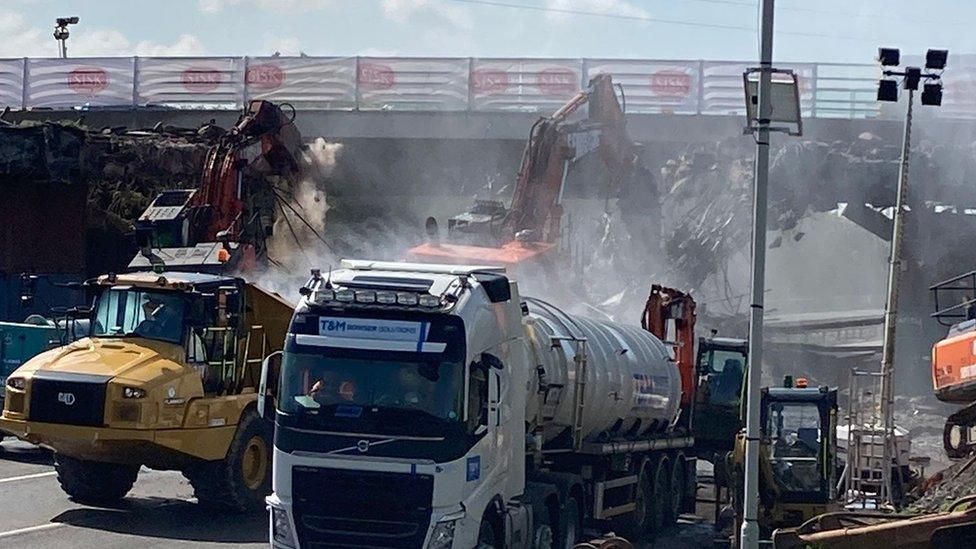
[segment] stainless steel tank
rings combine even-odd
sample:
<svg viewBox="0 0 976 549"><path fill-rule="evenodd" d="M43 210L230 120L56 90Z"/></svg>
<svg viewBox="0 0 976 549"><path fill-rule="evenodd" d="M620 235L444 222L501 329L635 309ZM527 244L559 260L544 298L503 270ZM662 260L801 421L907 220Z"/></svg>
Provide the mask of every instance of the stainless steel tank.
<svg viewBox="0 0 976 549"><path fill-rule="evenodd" d="M584 440L595 440L602 436L614 438L637 438L664 430L677 419L681 397L681 383L677 366L671 358L669 348L653 335L636 326L627 326L570 315L547 303L528 298L529 314L526 320L529 348L538 372L531 390L539 398L528 398L527 418L535 425L541 426L544 440L550 440L573 426L575 402L574 392L577 388L577 371L581 365L575 359L584 344L586 354L585 375L581 378L583 398L581 429Z"/></svg>

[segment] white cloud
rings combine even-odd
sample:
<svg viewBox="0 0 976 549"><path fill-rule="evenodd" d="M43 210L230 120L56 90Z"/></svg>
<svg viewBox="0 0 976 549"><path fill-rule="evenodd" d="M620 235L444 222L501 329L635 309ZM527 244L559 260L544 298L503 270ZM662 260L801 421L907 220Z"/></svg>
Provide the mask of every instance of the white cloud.
<svg viewBox="0 0 976 549"><path fill-rule="evenodd" d="M611 15L617 15L633 17L650 17L650 12L626 0L545 0L546 7L553 10L574 10ZM572 14L554 11L546 14L551 20L568 21Z"/></svg>
<svg viewBox="0 0 976 549"><path fill-rule="evenodd" d="M235 6L246 3L254 5L262 9L269 10L296 11L308 11L326 8L334 4L334 0L198 0L199 9L204 12L215 13L220 11L227 7Z"/></svg>
<svg viewBox="0 0 976 549"><path fill-rule="evenodd" d="M468 9L462 6L446 4L442 2L433 3L429 0L382 0L381 7L385 17L395 22L402 24L408 23L412 16L421 12L441 18L454 27L466 30L473 28L474 22Z"/></svg>
<svg viewBox="0 0 976 549"><path fill-rule="evenodd" d="M38 28L31 27L25 22L22 14L11 12L0 12L0 36L4 37L0 44L0 57L43 56L56 56L58 51L56 43L50 35Z"/></svg>
<svg viewBox="0 0 976 549"><path fill-rule="evenodd" d="M187 34L180 35L173 43L161 43L145 40L133 43L127 36L118 30L77 27L72 27L68 41L69 56L125 56L129 55L158 56L201 55L206 49L197 37ZM29 26L21 13L0 11L0 36L5 37L0 43L0 57L55 57L59 54L57 44L49 30Z"/></svg>

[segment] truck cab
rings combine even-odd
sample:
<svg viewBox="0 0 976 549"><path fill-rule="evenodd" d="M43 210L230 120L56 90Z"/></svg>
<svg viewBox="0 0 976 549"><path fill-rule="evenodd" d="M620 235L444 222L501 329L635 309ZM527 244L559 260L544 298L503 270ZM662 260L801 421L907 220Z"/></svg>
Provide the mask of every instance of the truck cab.
<svg viewBox="0 0 976 549"><path fill-rule="evenodd" d="M525 421L523 416L529 377L518 290L497 268L343 261L343 269L323 276L315 272L303 292L306 296L296 311L283 348L275 410L263 410L275 418L273 494L270 498L272 543L280 547L313 547L320 542L343 546L423 547L440 548L477 546L485 513L510 513L506 503L524 492Z"/></svg>
<svg viewBox="0 0 976 549"><path fill-rule="evenodd" d="M199 500L236 508L261 503L270 485L270 431L256 422L256 390L262 360L283 338L292 307L283 300L231 276L173 272L159 273L139 272L102 276L85 283L94 296L87 337L43 353L25 363L7 378L5 402L0 428L20 438L54 450L59 481L70 496L82 501L110 501L122 498L135 482L139 467L180 470L192 481ZM241 469L246 486L215 473L229 458ZM248 450L259 459L244 463ZM252 435L241 441L242 429Z"/></svg>
<svg viewBox="0 0 976 549"><path fill-rule="evenodd" d="M736 435L743 427L741 404L742 391L748 366L748 341L743 339L721 337L714 334L707 337L699 337L696 364L698 379L698 389L694 411L694 421L696 436L696 446L702 456L723 456L732 449Z"/></svg>

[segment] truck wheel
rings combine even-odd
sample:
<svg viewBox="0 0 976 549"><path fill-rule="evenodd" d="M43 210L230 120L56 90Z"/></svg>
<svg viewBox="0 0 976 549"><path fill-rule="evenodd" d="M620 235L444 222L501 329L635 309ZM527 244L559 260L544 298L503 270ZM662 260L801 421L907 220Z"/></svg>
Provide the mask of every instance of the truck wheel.
<svg viewBox="0 0 976 549"><path fill-rule="evenodd" d="M554 547L565 549L572 549L580 537L580 507L576 497L569 497L560 511L560 524L564 526L559 529L558 540Z"/></svg>
<svg viewBox="0 0 976 549"><path fill-rule="evenodd" d="M671 467L670 480L670 506L665 521L666 526L676 523L678 518L684 509L686 488L685 461L683 454L678 454L674 459Z"/></svg>
<svg viewBox="0 0 976 549"><path fill-rule="evenodd" d="M651 541L656 530L653 529L653 512L654 500L657 495L653 492L652 462L647 461L641 468L635 489L634 510L612 521L613 530L620 533L630 541Z"/></svg>
<svg viewBox="0 0 976 549"><path fill-rule="evenodd" d="M489 509L485 514L480 524L477 544L476 549L494 549L501 546L497 544L497 534L495 525L491 518Z"/></svg>
<svg viewBox="0 0 976 549"><path fill-rule="evenodd" d="M662 458L658 463L655 469L651 493L651 501L649 506L648 519L648 528L655 536L663 531L666 527L666 517L671 505L671 500L669 492L671 487L670 478L670 466L669 462L666 458Z"/></svg>
<svg viewBox="0 0 976 549"><path fill-rule="evenodd" d="M131 489L138 475L139 467L135 466L84 460L74 458L60 454L55 454L55 468L58 480L63 491L76 501L86 503L111 503L122 499Z"/></svg>
<svg viewBox="0 0 976 549"><path fill-rule="evenodd" d="M201 462L186 469L183 474L189 481L200 504L207 507L234 512L258 511L265 508L265 497L271 492L271 429L252 409L243 415L226 456L223 460Z"/></svg>

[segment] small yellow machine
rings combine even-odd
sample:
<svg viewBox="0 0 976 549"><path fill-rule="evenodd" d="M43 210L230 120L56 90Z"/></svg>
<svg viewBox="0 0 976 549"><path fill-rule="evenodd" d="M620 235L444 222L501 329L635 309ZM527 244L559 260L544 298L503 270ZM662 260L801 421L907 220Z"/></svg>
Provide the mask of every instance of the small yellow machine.
<svg viewBox="0 0 976 549"><path fill-rule="evenodd" d="M85 283L94 296L89 337L38 355L13 372L6 381L6 395L0 430L54 450L58 479L66 494L82 502L108 502L123 498L135 482L140 467L181 471L189 480L200 503L232 510L261 509L270 487L271 426L255 413L262 359L282 346L293 309L291 304L236 277L215 274L138 272L102 276Z"/></svg>
<svg viewBox="0 0 976 549"><path fill-rule="evenodd" d="M808 387L802 377L795 386L789 376L784 386L763 388L761 402L760 478L760 497L759 522L762 539L770 539L776 528L799 526L810 519L836 508L836 466L837 390L826 387ZM736 521L734 532L738 532L742 514L742 484L745 462L745 435L740 433L736 440L735 448L729 455Z"/></svg>

